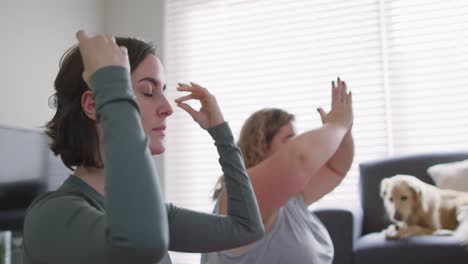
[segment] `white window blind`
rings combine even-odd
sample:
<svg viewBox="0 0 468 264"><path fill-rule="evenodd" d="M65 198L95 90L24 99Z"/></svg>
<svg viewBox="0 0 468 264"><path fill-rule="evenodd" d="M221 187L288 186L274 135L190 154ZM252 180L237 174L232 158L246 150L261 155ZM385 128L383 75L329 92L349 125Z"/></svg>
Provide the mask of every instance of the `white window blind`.
<svg viewBox="0 0 468 264"><path fill-rule="evenodd" d="M468 44L468 1L461 0L455 1L428 1L386 1L385 5L388 33L387 38L389 54L389 66L392 109L394 148L396 154L423 152L468 150L468 97L467 85L468 69L467 64Z"/></svg>
<svg viewBox="0 0 468 264"><path fill-rule="evenodd" d="M175 92L177 82L195 81L209 89L217 98L225 117L237 139L242 124L252 112L265 107L282 108L296 115L296 128L299 133L321 125L316 108L322 106L328 110L330 102L330 83L339 75L353 92L355 112L354 134L356 146L356 154L353 168L338 188L318 202L317 206L329 206L358 203L358 164L363 161L414 152L444 151L467 148L468 119L464 118L467 108L463 74L467 77L467 4L463 1L395 1L373 0L351 1L327 1L232 0L202 1L173 0L166 3L166 33L164 58L168 80L168 96L172 99L180 95ZM207 132L198 127L183 110L177 109L168 121L167 151L165 157L165 188L168 201L187 208L209 212L213 205L210 199L214 185L221 172L215 147ZM174 263L199 263L199 257L195 254L171 254Z"/></svg>

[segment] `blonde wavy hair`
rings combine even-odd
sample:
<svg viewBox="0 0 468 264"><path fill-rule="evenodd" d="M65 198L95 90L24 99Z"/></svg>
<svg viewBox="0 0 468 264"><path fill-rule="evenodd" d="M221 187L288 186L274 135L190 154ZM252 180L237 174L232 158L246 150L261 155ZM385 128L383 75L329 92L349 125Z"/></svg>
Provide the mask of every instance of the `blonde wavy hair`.
<svg viewBox="0 0 468 264"><path fill-rule="evenodd" d="M241 150L246 168L252 167L263 161L266 157L272 141L274 137L280 130L283 126L294 120L294 115L291 114L283 110L275 108L265 108L253 113L245 122L241 130L239 140L237 144ZM221 176L216 184L212 199L217 200L225 186L224 176Z"/></svg>

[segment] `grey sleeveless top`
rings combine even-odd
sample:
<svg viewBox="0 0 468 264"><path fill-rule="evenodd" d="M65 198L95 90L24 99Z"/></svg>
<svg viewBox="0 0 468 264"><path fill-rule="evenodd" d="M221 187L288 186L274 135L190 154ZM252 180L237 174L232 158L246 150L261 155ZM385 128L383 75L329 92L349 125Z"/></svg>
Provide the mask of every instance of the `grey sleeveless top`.
<svg viewBox="0 0 468 264"><path fill-rule="evenodd" d="M331 239L326 229L319 219L311 212L308 209L303 200L302 196L298 195L288 201L286 205L279 210L276 220L268 233L262 239L255 242L248 246L243 252L239 254L228 251L223 251L203 254L201 258L201 264L250 264L257 263L272 264L276 263L325 264L331 264L333 260L334 250ZM219 198L213 212L218 212L219 202Z"/></svg>

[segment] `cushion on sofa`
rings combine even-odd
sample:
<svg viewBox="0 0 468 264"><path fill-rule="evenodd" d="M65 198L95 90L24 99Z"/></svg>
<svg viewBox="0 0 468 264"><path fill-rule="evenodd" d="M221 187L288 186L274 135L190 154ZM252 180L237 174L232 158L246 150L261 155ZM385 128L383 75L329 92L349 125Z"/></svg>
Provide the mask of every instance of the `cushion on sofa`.
<svg viewBox="0 0 468 264"><path fill-rule="evenodd" d="M428 175L433 179L437 187L444 189L449 189L468 192L468 159L460 161L447 163L438 164L430 167L427 170Z"/></svg>

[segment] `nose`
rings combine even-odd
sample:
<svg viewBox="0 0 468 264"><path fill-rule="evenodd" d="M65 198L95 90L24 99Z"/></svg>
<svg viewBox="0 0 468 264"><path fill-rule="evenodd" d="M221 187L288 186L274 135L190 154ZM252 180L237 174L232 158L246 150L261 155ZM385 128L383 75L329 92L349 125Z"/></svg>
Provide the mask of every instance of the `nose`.
<svg viewBox="0 0 468 264"><path fill-rule="evenodd" d="M394 216L393 216L395 220L400 221L402 220L402 215L397 211L395 211Z"/></svg>
<svg viewBox="0 0 468 264"><path fill-rule="evenodd" d="M173 110L169 103L169 102L166 97L167 96L164 96L162 105L158 108L158 115L162 117L166 117L170 116L173 112Z"/></svg>

